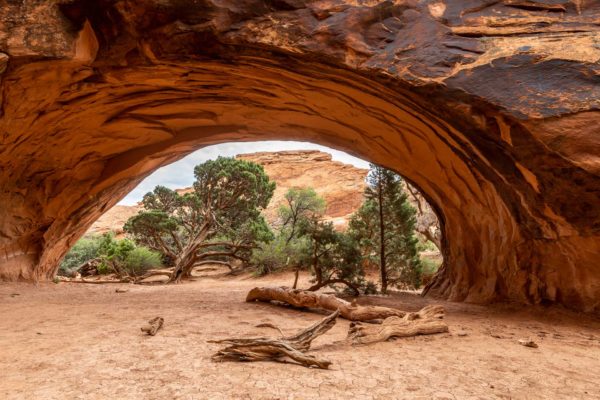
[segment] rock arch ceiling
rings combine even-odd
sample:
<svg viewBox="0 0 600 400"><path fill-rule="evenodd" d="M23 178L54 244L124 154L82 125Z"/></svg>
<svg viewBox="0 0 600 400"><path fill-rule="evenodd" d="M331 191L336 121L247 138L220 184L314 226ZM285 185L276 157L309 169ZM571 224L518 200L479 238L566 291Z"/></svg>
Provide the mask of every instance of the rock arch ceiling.
<svg viewBox="0 0 600 400"><path fill-rule="evenodd" d="M301 139L332 146L397 170L421 188L441 216L445 235L445 264L428 293L456 300L483 302L506 299L527 302L551 301L586 310L600 309L600 49L600 2L588 0L572 1L412 1L302 0L190 1L180 0L106 1L0 1L0 68L2 79L0 133L0 278L35 280L51 278L61 257L89 225L153 170L205 145L234 140Z"/></svg>

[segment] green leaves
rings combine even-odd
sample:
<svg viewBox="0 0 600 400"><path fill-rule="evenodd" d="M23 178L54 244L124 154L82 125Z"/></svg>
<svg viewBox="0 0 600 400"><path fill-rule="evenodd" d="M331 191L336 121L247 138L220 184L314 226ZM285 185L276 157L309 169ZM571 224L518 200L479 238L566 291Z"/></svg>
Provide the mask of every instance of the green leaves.
<svg viewBox="0 0 600 400"><path fill-rule="evenodd" d="M414 233L416 221L416 212L409 202L407 195L404 191L402 178L394 172L372 164L367 180L368 185L365 191L365 201L361 207L353 216L349 225L351 234L359 244L365 257L388 270L390 283L402 286L418 287L420 284L421 266L417 250L417 239ZM381 250L382 230L385 264L381 259Z"/></svg>
<svg viewBox="0 0 600 400"><path fill-rule="evenodd" d="M153 210L162 211L165 213L171 213L180 205L181 197L174 191L163 186L156 186L153 192L147 193L143 198L142 203L147 210Z"/></svg>
<svg viewBox="0 0 600 400"><path fill-rule="evenodd" d="M170 189L160 186L144 196L143 204L144 210L128 220L124 229L135 238L137 242L143 243L167 256L173 261L178 272L191 270L194 263L211 254L219 254L219 262L226 258L245 259L257 242L264 242L272 239L272 233L260 213L268 204L274 192L275 184L271 182L261 166L251 162L229 158L220 157L196 166L194 172L196 178L192 192L181 195ZM217 237L220 243L217 247L210 247Z"/></svg>
<svg viewBox="0 0 600 400"><path fill-rule="evenodd" d="M65 275L70 275L77 270L79 266L88 261L96 258L99 262L97 269L98 274L116 273L123 275L135 275L140 274L151 268L155 268L161 266L162 262L160 254L152 251L146 247L138 246L130 239L115 239L113 233L107 233L100 236L90 236L80 239L67 254L61 264L60 272Z"/></svg>
<svg viewBox="0 0 600 400"><path fill-rule="evenodd" d="M324 199L318 196L313 188L290 188L285 195L285 203L281 205L278 211L281 228L282 233L287 236L288 242L305 234L312 221L316 221L323 217L326 207L326 203Z"/></svg>

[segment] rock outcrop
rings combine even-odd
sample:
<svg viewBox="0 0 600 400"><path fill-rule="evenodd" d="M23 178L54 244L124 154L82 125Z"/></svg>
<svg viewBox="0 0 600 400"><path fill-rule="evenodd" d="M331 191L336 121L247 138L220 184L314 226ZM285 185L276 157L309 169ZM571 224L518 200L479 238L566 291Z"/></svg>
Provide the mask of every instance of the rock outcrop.
<svg viewBox="0 0 600 400"><path fill-rule="evenodd" d="M254 162L263 166L270 179L276 182L277 186L272 199L265 213L266 218L271 222L276 222L278 209L283 202L285 193L292 187L312 187L317 194L324 198L327 204L324 219L331 222L340 229L347 226L350 216L359 208L363 201L363 195L366 184L365 180L368 170L359 168L333 160L330 154L319 151L306 150L302 151L263 152L237 155L238 158Z"/></svg>
<svg viewBox="0 0 600 400"><path fill-rule="evenodd" d="M427 293L455 300L486 302L505 299L528 303L555 302L583 310L600 310L600 76L600 2L589 0L461 0L383 1L333 0L229 1L199 0L0 0L1 105L0 136L0 278L34 280L51 278L63 254L94 221L152 171L203 146L224 141L274 139L308 140L341 149L398 171L422 191L441 217L445 262Z"/></svg>
<svg viewBox="0 0 600 400"><path fill-rule="evenodd" d="M128 219L138 213L142 208L138 205L116 205L110 209L96 220L88 230L87 233L92 234L100 234L112 232L119 236L124 234L123 228Z"/></svg>

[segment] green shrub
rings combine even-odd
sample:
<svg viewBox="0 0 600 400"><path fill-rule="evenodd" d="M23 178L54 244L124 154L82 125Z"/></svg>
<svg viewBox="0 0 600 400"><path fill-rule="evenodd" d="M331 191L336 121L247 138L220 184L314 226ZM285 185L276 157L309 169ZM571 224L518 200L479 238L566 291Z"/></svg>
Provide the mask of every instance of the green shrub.
<svg viewBox="0 0 600 400"><path fill-rule="evenodd" d="M424 258L421 258L422 269L422 273L425 275L432 275L436 273L439 268L441 264L441 260L439 261L423 257Z"/></svg>
<svg viewBox="0 0 600 400"><path fill-rule="evenodd" d="M99 274L122 273L133 275L137 275L142 274L149 269L159 267L162 263L160 254L142 246L138 247L131 239L115 239L113 233L107 233L100 236L90 236L80 239L66 255L60 265L59 270L60 275L70 276L74 272L84 263L93 259L98 259L99 263L96 269Z"/></svg>
<svg viewBox="0 0 600 400"><path fill-rule="evenodd" d="M109 274L115 272L114 269L110 263L103 259L99 264L96 269L98 273L98 274L103 275Z"/></svg>
<svg viewBox="0 0 600 400"><path fill-rule="evenodd" d="M149 270L161 266L161 254L144 247L136 247L127 253L123 261L123 267L128 274L138 276L143 274Z"/></svg>
<svg viewBox="0 0 600 400"><path fill-rule="evenodd" d="M426 239L422 240L420 240L417 244L417 249L419 252L428 251L438 251L438 249L434 243Z"/></svg>
<svg viewBox="0 0 600 400"><path fill-rule="evenodd" d="M96 258L101 245L102 238L98 236L91 236L80 239L65 256L60 265L59 270L59 275L70 276L80 265L89 260Z"/></svg>
<svg viewBox="0 0 600 400"><path fill-rule="evenodd" d="M271 241L267 243L263 243L260 247L254 250L250 262L255 268L255 275L262 276L277 271L284 270L288 268L296 268L301 265L303 260L308 252L308 241L306 237L293 238L288 242L286 235L280 233Z"/></svg>

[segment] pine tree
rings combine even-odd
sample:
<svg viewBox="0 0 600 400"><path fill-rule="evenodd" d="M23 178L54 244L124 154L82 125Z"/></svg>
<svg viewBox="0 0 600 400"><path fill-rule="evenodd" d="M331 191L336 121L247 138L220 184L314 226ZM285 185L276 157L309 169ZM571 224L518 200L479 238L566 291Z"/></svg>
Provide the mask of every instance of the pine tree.
<svg viewBox="0 0 600 400"><path fill-rule="evenodd" d="M368 176L364 203L350 221L350 232L360 244L366 258L371 260L379 265L381 277L381 292L386 293L389 285L405 285L415 287L420 285L421 266L416 246L418 241L414 232L416 221L414 208L410 205L407 195L404 191L402 178L397 174L384 168L371 164L371 169Z"/></svg>

